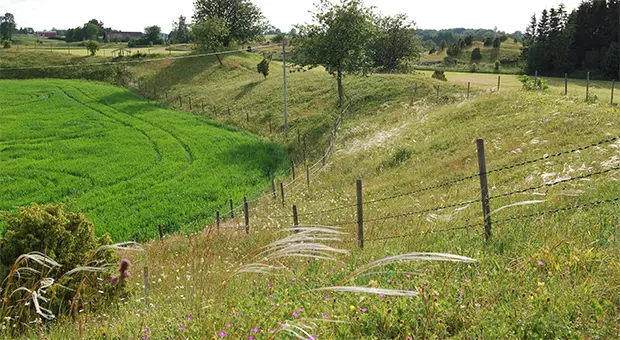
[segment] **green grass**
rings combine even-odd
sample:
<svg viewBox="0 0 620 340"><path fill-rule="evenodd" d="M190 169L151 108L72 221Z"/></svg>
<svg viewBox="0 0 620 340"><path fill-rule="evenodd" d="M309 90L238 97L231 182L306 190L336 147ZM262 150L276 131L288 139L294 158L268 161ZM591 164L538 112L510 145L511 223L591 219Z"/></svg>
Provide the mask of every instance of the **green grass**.
<svg viewBox="0 0 620 340"><path fill-rule="evenodd" d="M224 222L220 234L213 229L197 235L170 234L163 242L146 242L144 254L123 254L135 262L129 285L135 288L134 295L103 311L86 310L74 320L60 320L41 331L53 340L106 337L134 338L146 335L152 338L218 338L218 332L227 331L227 338L269 338L286 320L297 320L307 324L318 318L311 332L322 338L597 338L613 338L618 332L618 280L620 252L617 246L618 206L612 204L508 221L503 219L620 196L619 171L491 201L492 209L528 200L545 200L540 204L510 207L493 214L493 237L485 243L481 227L438 232L482 221L479 203L377 222L365 222L366 249L356 249L355 207L308 216L303 213L355 204L355 181L362 178L365 201L407 192L478 172L475 138L485 138L488 169L495 169L620 135L617 108L602 102L586 104L582 98L563 97L556 86L545 92L523 92L516 80L508 77L502 91L490 91L497 79L494 75L447 73L448 83L437 81L423 72L413 75L378 75L345 78L345 89L352 102L336 138L335 152L325 167L312 172L310 189L301 179L286 188L285 206L269 197L251 205L251 231L249 237L238 229L234 220ZM320 68L289 74L289 111L293 132L286 138L281 131L282 76L280 63L272 63L272 74L265 80L254 70L261 57L245 54L225 56L223 68L213 58L158 62L131 68L134 75L150 88L138 90L135 81L130 88L151 97L153 85L160 89L159 101L175 107L177 95L194 98L194 103L204 102L206 109L193 107L195 112L267 136L289 149L300 160L295 128L308 135L312 164L326 146L327 134L336 117L335 80ZM289 267L278 276L247 274L231 278L229 274L241 265L262 260L254 257L261 246L287 235L276 230L292 224L290 213L292 204L298 205L301 224L342 225L342 242L328 243L351 252L332 261L285 258L275 264ZM490 193L495 195L618 166L620 144L616 142L489 175ZM370 261L415 251L452 253L476 258L476 264L434 263L402 263L381 267L368 275L356 276L348 285L412 290L421 293L417 299L307 291L316 288L343 284L344 277ZM456 185L368 205L364 209L365 221L480 198L479 183L475 178ZM145 312L140 268L149 266L150 280L149 310ZM471 100L466 100L466 80L475 77ZM375 237L409 236L374 242ZM274 131L269 133L267 116L272 116ZM441 98L437 98L433 85L441 85ZM25 336L41 336L34 330Z"/></svg>
<svg viewBox="0 0 620 340"><path fill-rule="evenodd" d="M141 240L157 235L157 225L161 223L167 232L199 230L202 226L199 222L213 220L216 208L224 211L229 197L239 204L243 196L252 197L269 184L269 171L282 175L287 156L278 146L256 136L178 111L173 111L139 98L127 91L117 87L80 81L34 80L30 81L2 81L0 98L3 108L0 114L3 120L0 159L3 165L0 171L2 211L33 202L42 203L62 201L83 212L95 223L98 235L108 231L117 242L134 238Z"/></svg>

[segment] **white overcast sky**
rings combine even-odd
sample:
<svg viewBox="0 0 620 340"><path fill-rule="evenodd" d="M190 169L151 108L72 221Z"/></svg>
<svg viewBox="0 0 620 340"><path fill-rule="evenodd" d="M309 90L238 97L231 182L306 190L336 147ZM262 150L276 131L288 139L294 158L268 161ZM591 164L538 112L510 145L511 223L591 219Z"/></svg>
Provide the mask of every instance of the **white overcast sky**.
<svg viewBox="0 0 620 340"><path fill-rule="evenodd" d="M164 32L169 32L172 23L180 14L191 18L193 11L193 0L176 0L172 1L154 0L106 0L102 1L72 0L0 0L0 13L14 13L18 27L31 27L37 30L56 28L69 28L79 26L93 18L103 21L106 27L127 31L142 31L145 26L160 25ZM555 7L562 1L570 11L579 5L580 0L402 0L366 0L365 5L377 6L377 11L386 15L405 13L416 23L418 28L436 29L460 27L471 28L493 28L497 26L499 30L510 32L524 30L532 14L541 12L544 8ZM314 9L315 0L253 0L274 27L289 31L293 25L309 21L311 17L309 11Z"/></svg>

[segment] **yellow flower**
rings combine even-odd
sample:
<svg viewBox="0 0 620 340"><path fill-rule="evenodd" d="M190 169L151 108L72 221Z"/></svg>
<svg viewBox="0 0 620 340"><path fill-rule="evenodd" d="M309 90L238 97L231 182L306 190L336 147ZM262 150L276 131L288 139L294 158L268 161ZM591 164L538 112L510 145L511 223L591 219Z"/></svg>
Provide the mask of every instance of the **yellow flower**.
<svg viewBox="0 0 620 340"><path fill-rule="evenodd" d="M351 307L349 307L352 313L353 312L354 312L356 308L355 306L351 305L349 306Z"/></svg>

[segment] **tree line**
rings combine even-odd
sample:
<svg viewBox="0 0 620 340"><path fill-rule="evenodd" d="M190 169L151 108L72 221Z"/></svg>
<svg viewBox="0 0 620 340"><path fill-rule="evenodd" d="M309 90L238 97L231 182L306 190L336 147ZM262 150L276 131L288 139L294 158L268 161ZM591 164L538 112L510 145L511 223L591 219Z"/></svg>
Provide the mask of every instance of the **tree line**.
<svg viewBox="0 0 620 340"><path fill-rule="evenodd" d="M586 0L576 9L569 13L563 5L547 10L543 10L540 16L533 15L524 37L524 46L522 52L523 57L526 62L525 72L530 74L536 71L542 74L555 75L561 75L578 71L591 71L600 77L610 79L619 79L620 51L620 38L619 34L620 22L620 6L618 0Z"/></svg>

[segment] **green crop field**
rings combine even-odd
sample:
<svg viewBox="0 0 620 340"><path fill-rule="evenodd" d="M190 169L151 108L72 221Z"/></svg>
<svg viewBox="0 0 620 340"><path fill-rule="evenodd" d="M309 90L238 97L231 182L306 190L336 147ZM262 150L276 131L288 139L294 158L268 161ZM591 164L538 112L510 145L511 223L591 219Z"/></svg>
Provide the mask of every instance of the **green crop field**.
<svg viewBox="0 0 620 340"><path fill-rule="evenodd" d="M81 81L32 80L28 81L0 81L0 164L0 184L1 210L7 210L34 202L42 203L62 201L83 212L95 223L98 235L108 231L115 240L143 239L157 235L157 224L162 224L166 232L198 230L205 225L198 222L213 219L215 210L224 207L230 197L239 205L244 195L255 195L269 184L269 171L283 175L282 164L288 164L286 153L276 145L261 138L187 113L170 110L138 97L119 87Z"/></svg>

